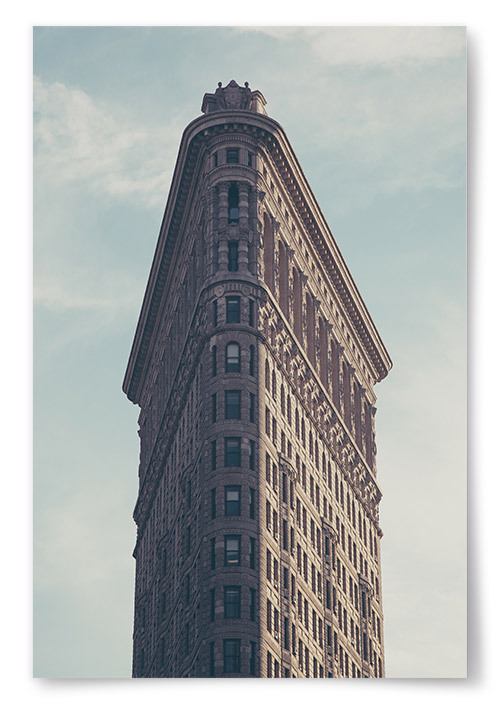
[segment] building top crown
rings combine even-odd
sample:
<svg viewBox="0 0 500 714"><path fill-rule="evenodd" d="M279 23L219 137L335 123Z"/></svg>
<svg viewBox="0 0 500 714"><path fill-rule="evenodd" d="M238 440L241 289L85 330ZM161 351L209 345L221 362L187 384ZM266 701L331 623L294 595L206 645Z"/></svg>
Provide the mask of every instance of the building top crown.
<svg viewBox="0 0 500 714"><path fill-rule="evenodd" d="M259 90L251 91L246 81L243 87L239 86L235 80L231 80L226 87L222 87L222 82L218 82L218 87L214 93L207 93L204 95L201 109L204 114L213 112L237 110L245 110L266 115L264 107L267 101Z"/></svg>

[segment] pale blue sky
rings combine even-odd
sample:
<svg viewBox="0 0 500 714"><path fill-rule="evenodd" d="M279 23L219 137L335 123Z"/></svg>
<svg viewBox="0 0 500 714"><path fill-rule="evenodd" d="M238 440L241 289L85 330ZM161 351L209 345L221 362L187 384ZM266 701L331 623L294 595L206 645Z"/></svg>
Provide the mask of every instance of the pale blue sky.
<svg viewBox="0 0 500 714"><path fill-rule="evenodd" d="M233 79L265 94L268 114L282 124L395 365L390 375L377 389L378 478L384 495L381 508L383 575L387 676L392 677L464 677L466 660L466 313L466 233L465 200L466 101L465 30L461 28L94 28L46 28L34 32L34 296L35 312L34 417L34 675L46 677L130 677L135 529L131 518L137 492L137 410L122 393L121 385L148 275L182 130L200 111L203 94Z"/></svg>

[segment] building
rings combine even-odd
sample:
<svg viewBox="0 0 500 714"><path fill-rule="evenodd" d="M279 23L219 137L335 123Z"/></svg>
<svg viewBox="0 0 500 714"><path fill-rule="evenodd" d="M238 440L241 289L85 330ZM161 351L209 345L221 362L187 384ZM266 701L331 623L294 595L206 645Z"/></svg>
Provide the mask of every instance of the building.
<svg viewBox="0 0 500 714"><path fill-rule="evenodd" d="M133 677L384 677L384 658L379 513L380 490L375 477L374 385L386 376L392 364L282 128L266 114L263 95L233 81L204 96L201 116L190 123L184 132L124 382L124 392L140 409L139 495L133 516L137 524Z"/></svg>

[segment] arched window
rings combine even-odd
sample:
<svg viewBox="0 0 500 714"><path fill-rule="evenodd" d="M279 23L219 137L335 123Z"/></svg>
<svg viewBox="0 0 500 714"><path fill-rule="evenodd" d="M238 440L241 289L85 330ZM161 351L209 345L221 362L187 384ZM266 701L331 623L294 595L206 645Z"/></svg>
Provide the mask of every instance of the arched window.
<svg viewBox="0 0 500 714"><path fill-rule="evenodd" d="M238 343L234 342L229 342L226 347L226 372L240 372L240 347Z"/></svg>
<svg viewBox="0 0 500 714"><path fill-rule="evenodd" d="M228 222L239 222L239 192L238 188L236 184L232 184L229 188L228 195Z"/></svg>

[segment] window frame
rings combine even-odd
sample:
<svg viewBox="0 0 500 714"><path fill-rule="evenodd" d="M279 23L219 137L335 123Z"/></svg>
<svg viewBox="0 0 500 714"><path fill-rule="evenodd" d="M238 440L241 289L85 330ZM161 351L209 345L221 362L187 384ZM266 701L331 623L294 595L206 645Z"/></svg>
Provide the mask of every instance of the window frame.
<svg viewBox="0 0 500 714"><path fill-rule="evenodd" d="M241 516L241 485L226 485L224 492L224 508L225 516ZM233 493L237 494L237 499L228 499L228 494ZM231 507L235 507L235 512L231 512ZM228 504L232 504L230 508L228 508Z"/></svg>
<svg viewBox="0 0 500 714"><path fill-rule="evenodd" d="M241 301L240 296L235 295L231 295L226 297L226 324L241 324Z"/></svg>
<svg viewBox="0 0 500 714"><path fill-rule="evenodd" d="M241 467L241 437L225 437L224 441L225 443L224 463L225 467ZM230 445L230 442L234 442L234 445Z"/></svg>
<svg viewBox="0 0 500 714"><path fill-rule="evenodd" d="M235 240L230 240L232 241L228 241L228 272L237 272L239 269L239 241Z"/></svg>
<svg viewBox="0 0 500 714"><path fill-rule="evenodd" d="M234 566L236 567L241 565L241 535L237 534L229 534L224 536L224 565L230 567ZM229 543L232 541L237 544L237 548L230 550L229 547ZM230 553L238 554L231 559Z"/></svg>
<svg viewBox="0 0 500 714"><path fill-rule="evenodd" d="M226 344L225 357L225 370L227 374L232 372L237 373L241 373L241 348L238 342L234 341L231 341ZM229 355L229 347L237 346L237 357Z"/></svg>
<svg viewBox="0 0 500 714"><path fill-rule="evenodd" d="M232 638L223 640L223 657L224 673L228 674L241 673L241 639ZM230 646L235 648L233 653L229 651Z"/></svg>
<svg viewBox="0 0 500 714"><path fill-rule="evenodd" d="M241 390L225 390L224 400L225 416L225 420L231 419L241 420ZM234 403L231 403L231 400L234 400Z"/></svg>
<svg viewBox="0 0 500 714"><path fill-rule="evenodd" d="M227 585L229 586L224 586L224 619L241 619L241 586ZM231 593L233 598L231 601L230 595Z"/></svg>
<svg viewBox="0 0 500 714"><path fill-rule="evenodd" d="M240 149L235 147L231 147L226 149L226 164L240 164Z"/></svg>

